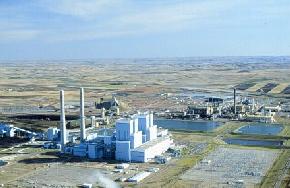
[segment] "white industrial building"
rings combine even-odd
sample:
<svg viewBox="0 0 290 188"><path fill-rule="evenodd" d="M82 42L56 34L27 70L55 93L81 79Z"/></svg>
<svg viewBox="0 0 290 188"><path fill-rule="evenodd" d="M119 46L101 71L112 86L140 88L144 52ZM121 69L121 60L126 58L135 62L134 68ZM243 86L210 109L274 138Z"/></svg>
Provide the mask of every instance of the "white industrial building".
<svg viewBox="0 0 290 188"><path fill-rule="evenodd" d="M81 122L80 127L80 143L78 144L70 143L68 146L65 124L64 97L64 92L60 91L61 111L61 144L62 152L76 156L83 157L87 157L93 159L107 158L130 162L146 162L158 155L160 155L166 151L173 143L173 142L168 135L167 129L162 131L153 124L153 113L148 112L140 114L135 114L128 118L122 118L116 121L115 131L111 134L107 135L99 135L96 133L86 135L85 125L83 120L85 119L84 112L84 97L83 90L81 87L80 92L81 105L80 103L80 116Z"/></svg>
<svg viewBox="0 0 290 188"><path fill-rule="evenodd" d="M149 141L138 147L131 150L131 161L138 162L147 162L151 159L153 159L156 157L154 156L160 155L166 151L168 150L172 143L172 140L168 137L170 136L166 136L162 137L159 137L153 140Z"/></svg>
<svg viewBox="0 0 290 188"><path fill-rule="evenodd" d="M161 137L157 137L157 125L153 124L153 113L145 113L143 114L133 115L132 118L126 119L121 119L117 120L116 125L116 152L115 154L116 160L128 161L141 162L146 162L153 158L157 155L159 155L163 153L169 148L172 143L172 141L168 135L164 135Z"/></svg>
<svg viewBox="0 0 290 188"><path fill-rule="evenodd" d="M14 126L10 124L0 123L0 137L14 137L15 133L15 130Z"/></svg>
<svg viewBox="0 0 290 188"><path fill-rule="evenodd" d="M12 124L0 123L0 137L13 137L17 135L21 135L22 137L31 138L36 137L37 135L37 133L17 127L16 127L13 125Z"/></svg>

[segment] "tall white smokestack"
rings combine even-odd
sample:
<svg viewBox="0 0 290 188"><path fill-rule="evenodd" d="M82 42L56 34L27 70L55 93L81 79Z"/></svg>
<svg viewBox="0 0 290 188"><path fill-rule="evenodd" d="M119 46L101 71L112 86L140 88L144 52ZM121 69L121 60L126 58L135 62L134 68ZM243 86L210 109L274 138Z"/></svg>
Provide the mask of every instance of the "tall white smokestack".
<svg viewBox="0 0 290 188"><path fill-rule="evenodd" d="M255 99L253 97L252 102L252 112L256 111L255 110Z"/></svg>
<svg viewBox="0 0 290 188"><path fill-rule="evenodd" d="M83 141L86 139L85 126L85 122L84 107L84 89L82 88L80 88L80 122L81 120L80 127L80 140Z"/></svg>
<svg viewBox="0 0 290 188"><path fill-rule="evenodd" d="M154 122L153 124L153 114L152 110L149 114L149 125L150 127L153 126Z"/></svg>
<svg viewBox="0 0 290 188"><path fill-rule="evenodd" d="M101 118L104 119L105 119L105 108L102 108L101 111Z"/></svg>
<svg viewBox="0 0 290 188"><path fill-rule="evenodd" d="M236 88L234 88L234 115L236 115Z"/></svg>
<svg viewBox="0 0 290 188"><path fill-rule="evenodd" d="M60 92L60 103L61 113L60 117L61 129L61 151L64 152L65 150L65 144L67 143L66 130L66 124L65 115L64 98L64 92L62 89Z"/></svg>

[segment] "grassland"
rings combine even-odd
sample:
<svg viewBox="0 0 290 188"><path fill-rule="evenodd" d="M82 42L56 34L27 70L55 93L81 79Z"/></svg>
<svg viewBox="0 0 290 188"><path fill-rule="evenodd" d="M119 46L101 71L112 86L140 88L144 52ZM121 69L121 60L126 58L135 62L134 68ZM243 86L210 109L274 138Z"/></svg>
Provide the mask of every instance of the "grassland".
<svg viewBox="0 0 290 188"><path fill-rule="evenodd" d="M208 92L231 92L232 87L240 84L245 85L254 83L255 85L247 89L246 92L254 93L268 83L273 83L281 84L268 93L271 94L278 94L290 83L289 72L290 67L289 64L274 62L280 60L273 58L273 63L264 63L264 58L257 58L255 62L250 58L216 58L216 62L212 63L212 59L202 58L177 58L173 59L143 59L113 60L79 61L47 62L43 61L27 62L24 64L17 62L2 63L0 69L0 102L1 106L15 106L26 105L30 106L47 105L57 106L58 102L58 90L62 88L66 90L66 102L74 102L78 100L79 96L78 88L82 86L86 88L86 98L88 102L93 102L99 98L109 96L113 93L125 93L129 95L121 99L129 103L132 102L132 106L137 105L132 101L137 97L144 98L143 105L153 106L156 101L152 102L145 97L164 92L170 92L174 93L187 91L194 92L198 90Z"/></svg>
<svg viewBox="0 0 290 188"><path fill-rule="evenodd" d="M282 151L282 152L276 160L271 168L263 179L261 183L261 188L276 187L287 187L287 185L289 182L289 180L285 178L288 177L287 173L289 173L287 169L286 170L286 166L289 162L290 153L289 149L286 149Z"/></svg>
<svg viewBox="0 0 290 188"><path fill-rule="evenodd" d="M284 89L289 85L290 85L289 83L280 83L279 85L272 89L269 93L274 94L278 94L282 92L283 92Z"/></svg>
<svg viewBox="0 0 290 188"><path fill-rule="evenodd" d="M263 87L268 83L266 82L262 82L258 83L251 87L246 90L249 92L255 92L259 89Z"/></svg>

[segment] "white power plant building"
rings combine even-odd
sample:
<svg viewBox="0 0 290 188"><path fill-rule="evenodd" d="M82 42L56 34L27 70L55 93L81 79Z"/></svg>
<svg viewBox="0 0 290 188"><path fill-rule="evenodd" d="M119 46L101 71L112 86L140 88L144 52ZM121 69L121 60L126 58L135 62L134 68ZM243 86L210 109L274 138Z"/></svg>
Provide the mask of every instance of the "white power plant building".
<svg viewBox="0 0 290 188"><path fill-rule="evenodd" d="M85 120L84 109L84 92L82 88L80 90L80 99L81 103L80 108L80 117L81 121L80 126L80 143L76 144L70 143L68 146L65 124L64 99L64 92L60 91L61 113L61 146L62 152L80 157L86 157L94 159L106 158L129 162L147 162L155 157L155 156L160 155L169 149L173 142L166 132L168 131L163 131L163 134L157 134L157 125L153 125L153 113L148 112L141 114L135 114L128 118L121 118L116 121L115 131L108 135L99 135L96 133L86 134L84 118Z"/></svg>
<svg viewBox="0 0 290 188"><path fill-rule="evenodd" d="M126 161L141 162L146 162L158 155L163 153L170 147L173 142L167 134L161 137L157 137L157 125L153 124L153 113L143 113L145 114L140 114L132 116L132 118L128 119L121 119L117 120L116 125L116 151L115 156L116 160Z"/></svg>

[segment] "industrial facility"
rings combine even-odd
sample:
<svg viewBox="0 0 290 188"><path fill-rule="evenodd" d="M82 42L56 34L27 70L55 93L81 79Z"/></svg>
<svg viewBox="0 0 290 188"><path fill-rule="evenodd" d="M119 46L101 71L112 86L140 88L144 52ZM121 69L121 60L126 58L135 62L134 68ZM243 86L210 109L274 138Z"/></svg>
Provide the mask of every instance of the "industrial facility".
<svg viewBox="0 0 290 188"><path fill-rule="evenodd" d="M37 133L27 130L17 127L13 126L15 125L4 123L0 123L0 137L10 137L10 138L18 136L19 137L28 138L30 139L40 135L37 134Z"/></svg>
<svg viewBox="0 0 290 188"><path fill-rule="evenodd" d="M180 109L179 111L171 110L166 109L165 111L157 113L158 116L162 118L173 119L179 119L196 120L200 119L203 120L226 119L244 121L253 122L272 123L276 122L275 117L278 113L279 115L282 110L282 106L279 104L273 104L258 98L254 96L243 96L238 92L236 88L233 88L233 93L226 95L222 97L214 97L207 95L198 95L184 99L184 97L172 96L171 100L175 100L186 101L187 108Z"/></svg>
<svg viewBox="0 0 290 188"><path fill-rule="evenodd" d="M99 159L103 158L108 159L115 159L120 161L133 162L147 162L154 159L155 157L160 155L166 151L173 145L173 141L167 133L167 130L157 128L157 125L153 125L153 113L151 112L138 113L125 118L121 118L116 121L115 130L106 131L106 134L101 134L94 132L86 133L84 109L84 89L80 88L80 140L77 144L73 139L69 139L69 134L67 134L66 126L64 102L64 91L60 90L60 100L61 116L60 114L61 127L59 131L54 128L49 129L48 134L48 140L55 140L58 136L60 131L60 146L62 153L69 154L80 157L87 157L91 159Z"/></svg>

